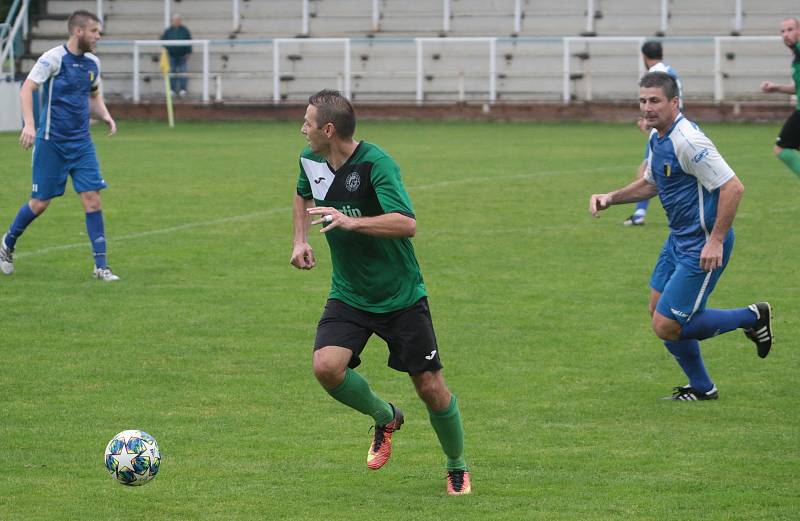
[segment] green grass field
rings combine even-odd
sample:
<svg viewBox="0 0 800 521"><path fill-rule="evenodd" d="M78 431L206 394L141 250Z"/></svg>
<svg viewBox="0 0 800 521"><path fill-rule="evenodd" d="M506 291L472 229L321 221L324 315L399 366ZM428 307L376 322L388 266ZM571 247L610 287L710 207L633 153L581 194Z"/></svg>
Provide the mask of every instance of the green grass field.
<svg viewBox="0 0 800 521"><path fill-rule="evenodd" d="M711 307L737 307L768 298L776 309L776 346L767 360L758 359L751 343L738 331L703 342L705 359L722 397L708 404L659 401L685 378L650 328L647 307L649 274L667 230L661 206L653 203L647 226L627 230L620 225L631 209L617 206L595 221L587 214L588 196L629 182L640 159L645 140L633 125L426 123L361 123L357 136L380 144L398 160L417 213L418 231L414 243L427 285L447 380L461 402L474 495L451 499L444 494L444 460L422 405L406 376L386 368L386 346L371 340L360 370L379 394L404 408L407 423L396 436L393 459L378 473L366 469L371 420L332 401L314 380L309 364L314 331L329 289L330 260L324 239L312 234L319 267L308 273L291 268L291 204L303 140L297 123L181 124L172 131L159 124L121 122L118 136L107 138L98 127L94 137L109 190L103 193L111 265L123 280L113 285L94 281L81 207L71 188L19 240L15 275L0 278L0 518L4 520L370 520L374 519L643 520L795 520L800 514L800 474L797 369L800 364L797 273L800 182L770 153L779 125L709 125L705 129L747 187L736 222L737 242L733 259L710 301ZM115 433L134 427L157 437L164 459L158 479L142 488L126 488L110 479L103 466L103 448ZM4 230L29 192L31 154L18 150L16 134L0 134L0 228Z"/></svg>

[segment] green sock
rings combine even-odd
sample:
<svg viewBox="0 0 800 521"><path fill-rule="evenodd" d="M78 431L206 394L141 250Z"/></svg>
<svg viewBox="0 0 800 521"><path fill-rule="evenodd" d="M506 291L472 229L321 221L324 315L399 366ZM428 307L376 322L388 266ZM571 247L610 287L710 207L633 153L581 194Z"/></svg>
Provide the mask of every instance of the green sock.
<svg viewBox="0 0 800 521"><path fill-rule="evenodd" d="M464 432L459 410L455 395L452 395L451 401L448 407L444 410L437 412L428 409L430 421L436 433L444 452L447 457L447 470L467 470L467 466L464 458Z"/></svg>
<svg viewBox="0 0 800 521"><path fill-rule="evenodd" d="M800 177L800 153L794 149L789 149L787 148L782 150L778 156L781 161L799 177Z"/></svg>
<svg viewBox="0 0 800 521"><path fill-rule="evenodd" d="M327 391L334 399L364 414L372 417L378 425L384 425L388 423L392 420L394 414L391 406L372 392L367 381L356 372L349 368L347 368L344 380L340 385L333 389Z"/></svg>

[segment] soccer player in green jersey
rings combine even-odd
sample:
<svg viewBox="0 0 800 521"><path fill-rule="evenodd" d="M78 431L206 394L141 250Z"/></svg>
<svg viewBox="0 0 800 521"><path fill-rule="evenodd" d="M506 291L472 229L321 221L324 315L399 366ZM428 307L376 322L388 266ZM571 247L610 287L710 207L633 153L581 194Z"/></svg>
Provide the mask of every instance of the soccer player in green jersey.
<svg viewBox="0 0 800 521"><path fill-rule="evenodd" d="M388 367L409 374L419 396L427 406L431 423L447 458L447 494L462 495L471 493L470 475L464 459L464 434L457 401L446 386L423 280L410 238L416 234L416 220L396 162L377 145L353 139L356 123L355 113L349 101L337 91L324 90L310 97L301 131L309 143L300 156L300 173L293 205L294 244L290 263L298 269L312 269L317 262L307 237L310 226L320 224L330 247L333 271L330 294L317 328L313 357L313 370L318 381L335 400L375 419L375 432L367 457L367 468L377 470L387 462L391 454L393 432L401 428L405 418L399 408L377 396L364 378L354 370L361 362L360 355L371 335L376 334L388 344Z"/></svg>
<svg viewBox="0 0 800 521"><path fill-rule="evenodd" d="M793 172L800 177L800 140L800 44L799 40L800 24L797 18L790 17L781 21L781 34L785 45L790 48L793 54L792 71L793 82L789 84L777 84L770 81L764 81L761 86L762 91L769 93L795 94L797 98L797 104L795 110L786 121L776 141L774 152L779 159Z"/></svg>

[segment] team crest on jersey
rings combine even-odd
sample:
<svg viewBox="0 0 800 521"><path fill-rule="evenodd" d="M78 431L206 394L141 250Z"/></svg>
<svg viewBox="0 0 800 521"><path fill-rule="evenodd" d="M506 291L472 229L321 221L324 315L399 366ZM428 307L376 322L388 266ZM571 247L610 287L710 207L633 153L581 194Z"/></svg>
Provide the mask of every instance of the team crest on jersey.
<svg viewBox="0 0 800 521"><path fill-rule="evenodd" d="M345 181L345 186L347 190L351 192L355 192L359 188L361 180L360 181L360 176L358 172L351 172L347 177Z"/></svg>

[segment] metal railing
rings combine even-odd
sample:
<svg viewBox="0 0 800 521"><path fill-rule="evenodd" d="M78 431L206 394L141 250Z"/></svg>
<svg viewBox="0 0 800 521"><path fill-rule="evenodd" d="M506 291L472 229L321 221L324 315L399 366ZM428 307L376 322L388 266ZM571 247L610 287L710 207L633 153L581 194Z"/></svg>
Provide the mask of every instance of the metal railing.
<svg viewBox="0 0 800 521"><path fill-rule="evenodd" d="M0 40L0 76L9 76L13 78L16 73L14 50L15 42L18 33L21 28L23 37L27 37L28 25L28 16L29 0L15 0L10 9L5 23L3 28L0 32L1 37ZM9 71L5 72L6 62L9 66Z"/></svg>
<svg viewBox="0 0 800 521"><path fill-rule="evenodd" d="M351 39L345 38L317 38L313 39L303 39L298 41L304 44L342 44L344 49L343 60L343 86L339 87L347 98L351 98L351 80L352 76L351 57ZM273 39L273 103L277 104L281 101L280 82L280 47L282 43L297 43L298 39Z"/></svg>
<svg viewBox="0 0 800 521"><path fill-rule="evenodd" d="M493 103L497 100L497 96L496 81L497 77L497 55L496 51L497 37L483 38L479 37L471 38L463 37L465 38L415 38L416 52L416 100L417 104L422 104L424 100L423 80L425 76L423 56L424 56L424 43L449 44L488 43L488 65L487 69L488 83L488 102ZM459 79L459 101L464 101L463 84L463 75Z"/></svg>
<svg viewBox="0 0 800 521"><path fill-rule="evenodd" d="M291 78L312 74L316 78L335 77L339 89L352 98L352 56L354 43L373 46L388 43L407 45L409 49L401 54L407 64L414 58L415 70L386 71L396 76L414 74L415 82L412 90L404 91L420 104L426 100L426 81L431 75L446 78L446 74L453 74L453 70L426 70L425 54L426 46L449 46L455 44L463 49L467 44L487 45L486 63L474 58L474 53L464 55L471 57L471 78L486 78L485 90L480 98L489 103L494 103L498 98L498 53L498 42L514 46L528 45L561 45L562 65L543 72L552 78L560 77L561 89L555 88L552 92L559 95L564 104L572 104L575 79L582 79L585 90L584 101L593 100L593 88L590 71L585 71L572 62L604 58L592 58L589 52L575 52L577 45L631 44L629 50L615 48L607 57L629 59L630 67L624 66L632 78L641 76L645 71L640 52L641 44L650 37L631 37L493 38L397 38L393 39L347 38L291 38L256 40L173 40L101 41L101 46L130 46L133 55L132 88L134 104L141 102L140 85L142 74L140 68L140 55L143 48L179 45L202 46L202 69L198 76L202 79L202 102L210 102L209 81L214 74L217 87L216 100L221 101L221 75L226 74L237 75L231 72L211 72L210 67L210 46L226 46L225 55L231 56L230 46L271 45L272 69L261 73L253 70L250 77L271 77L273 103L278 104L282 101L282 63L287 56L300 54L292 47L325 46L341 49L341 62L328 57L314 67L313 72L292 72ZM663 38L668 45L680 44L693 46L698 57L713 62L713 67L704 68L700 73L707 78L713 77L713 102L720 103L725 101L725 87L726 67L722 56L727 56L726 49L741 43L766 42L776 44L776 56L779 52L781 39L777 36L751 37L719 37ZM466 73L462 71L456 88L453 101L464 101L464 77ZM614 78L624 72L611 69L602 71L606 78ZM519 73L527 78L544 71L524 70ZM473 94L482 92L476 89L473 81ZM709 46L708 54L702 49Z"/></svg>
<svg viewBox="0 0 800 521"><path fill-rule="evenodd" d="M512 34L516 35L522 33L522 21L525 15L523 11L522 0L514 0L513 12L508 13L511 24ZM595 22L598 9L598 0L586 0L585 33L594 35L596 28ZM733 11L725 14L730 15L733 33L738 34L743 29L743 0L734 0ZM451 31L451 21L453 17L452 0L441 0L441 31L446 34ZM299 0L301 3L300 34L307 37L310 33L310 21L312 14L309 0ZM670 16L670 0L660 0L659 15L659 29L661 34L667 34L669 30ZM376 32L380 30L381 14L381 0L363 0L366 6L371 3L372 19L372 30ZM231 0L231 11L232 27L235 33L241 26L241 0ZM172 9L172 0L164 0L164 27L169 27ZM104 12L104 0L96 0L96 13L102 21ZM529 16L535 17L537 13L531 12Z"/></svg>
<svg viewBox="0 0 800 521"><path fill-rule="evenodd" d="M209 89L209 40L137 40L133 42L133 101L137 104L141 101L140 90L140 49L143 47L160 47L201 45L202 49L202 65L203 69L202 80L202 101L207 104L210 100Z"/></svg>
<svg viewBox="0 0 800 521"><path fill-rule="evenodd" d="M240 0L231 0L231 7L232 27L234 32L239 31L241 24L241 17ZM168 27L170 25L172 13L172 0L164 0L164 6L163 10L164 16L164 27ZM95 13L100 20L104 20L104 6L105 0L96 0ZM307 5L308 0L301 0Z"/></svg>

